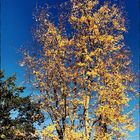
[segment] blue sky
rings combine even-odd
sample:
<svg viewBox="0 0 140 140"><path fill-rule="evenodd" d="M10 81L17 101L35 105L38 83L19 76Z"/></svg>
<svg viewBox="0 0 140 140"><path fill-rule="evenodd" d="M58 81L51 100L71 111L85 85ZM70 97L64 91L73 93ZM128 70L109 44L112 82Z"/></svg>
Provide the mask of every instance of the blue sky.
<svg viewBox="0 0 140 140"><path fill-rule="evenodd" d="M18 63L21 58L20 52L19 54L18 51L22 45L27 44L32 41L32 37L31 30L33 22L33 20L32 15L36 5L36 1L38 1L38 5L42 5L46 3L46 1L51 4L60 3L64 1L66 0L64 0L1 0L1 68L6 71L5 72L6 76L9 76L16 72L17 74L17 79L19 84L23 81L24 77L24 70L20 67ZM133 58L133 62L135 71L138 71L139 67L139 51L140 53L139 46L140 44L139 39L139 30L140 32L139 25L140 21L139 8L138 9L139 4L139 0L126 0L125 3L126 10L128 14L128 21L129 19L128 26L128 32L125 36L125 40L127 45L131 48ZM138 120L138 113L137 112L135 116ZM136 134L138 132L138 128L134 133ZM119 0L115 0L113 1L117 1Z"/></svg>

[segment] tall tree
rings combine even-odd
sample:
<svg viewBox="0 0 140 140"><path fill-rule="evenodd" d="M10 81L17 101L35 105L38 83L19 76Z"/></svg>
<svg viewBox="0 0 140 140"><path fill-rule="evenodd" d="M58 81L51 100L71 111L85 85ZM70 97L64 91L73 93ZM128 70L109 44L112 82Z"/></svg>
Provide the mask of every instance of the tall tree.
<svg viewBox="0 0 140 140"><path fill-rule="evenodd" d="M24 87L18 86L15 83L16 77L15 75L10 77L7 79L6 80L2 71L0 71L0 139L4 139L5 140L10 139L14 140L15 139L38 139L38 135L35 132L36 128L35 130L34 124L35 122L42 123L44 119L43 117L44 117L40 110L38 105L32 102L31 101L30 96L25 97L21 97L21 95L19 94L23 93L24 89Z"/></svg>
<svg viewBox="0 0 140 140"><path fill-rule="evenodd" d="M43 104L39 107L46 111L52 122L42 131L43 135L52 139L69 139L76 140L80 139L88 140L92 139L99 140L119 139L127 136L128 132L135 129L135 125L131 113L126 112L124 109L128 106L131 93L136 94L132 86L135 77L131 68L130 52L128 48L124 43L124 34L126 31L126 20L122 9L117 5L107 1L100 5L98 0L71 0L70 4L71 8L67 18L68 22L63 19L63 14L58 18L59 24L56 25L52 20L48 13L47 9L43 9L35 17L37 24L34 35L38 42L42 44L42 49L40 49L40 53L36 56L26 52L23 63L27 66L33 76L33 83L40 93L40 98ZM67 29L69 23L71 29Z"/></svg>

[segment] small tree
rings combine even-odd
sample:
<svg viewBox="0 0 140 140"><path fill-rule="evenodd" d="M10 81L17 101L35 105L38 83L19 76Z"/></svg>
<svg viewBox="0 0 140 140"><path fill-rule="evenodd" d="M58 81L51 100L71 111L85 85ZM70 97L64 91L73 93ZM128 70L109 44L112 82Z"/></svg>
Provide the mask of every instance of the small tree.
<svg viewBox="0 0 140 140"><path fill-rule="evenodd" d="M35 132L35 130L34 123L37 122L42 123L43 121L43 115L39 109L38 105L32 102L31 103L30 96L25 97L21 97L20 94L23 93L24 89L24 87L17 86L15 83L16 77L15 75L6 79L5 78L2 71L0 71L0 119L0 138L3 139L13 139L11 140L18 139L38 139L38 137ZM13 112L16 111L16 112L12 117L12 112Z"/></svg>
<svg viewBox="0 0 140 140"><path fill-rule="evenodd" d="M72 7L66 19L70 22L67 24L63 19L61 14L58 26L56 26L49 16L46 9L41 10L40 14L36 16L37 25L35 31L35 37L42 46L41 53L35 56L34 56L29 53L24 53L25 56L24 63L27 66L34 78L33 84L40 92L40 98L42 102L41 108L47 112L52 121L50 125L45 128L43 132L43 136L53 139L61 139L76 140L80 139L89 140L89 139L102 140L118 139L126 137L129 131L131 131L135 129L134 121L130 113L124 111L124 108L128 106L129 100L131 99L130 94L135 93L132 84L134 81L134 75L131 68L130 52L124 43L124 34L126 31L126 21L122 9L115 4L107 2L100 6L98 0L71 0L70 6ZM67 29L69 23L71 28Z"/></svg>

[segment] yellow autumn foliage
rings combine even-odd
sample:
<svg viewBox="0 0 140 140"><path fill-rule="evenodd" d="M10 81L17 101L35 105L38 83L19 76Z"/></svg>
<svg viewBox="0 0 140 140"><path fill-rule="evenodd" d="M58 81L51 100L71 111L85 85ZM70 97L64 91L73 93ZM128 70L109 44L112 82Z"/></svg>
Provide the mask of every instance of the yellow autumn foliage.
<svg viewBox="0 0 140 140"><path fill-rule="evenodd" d="M48 114L52 121L50 125L45 128L42 132L42 136L54 140L62 139L69 140L88 140L92 139L99 140L127 139L127 131L133 131L135 128L133 124L133 119L123 110L128 106L131 99L130 93L137 92L130 86L134 81L134 75L131 69L131 61L129 57L129 51L125 46L123 32L126 32L125 22L125 18L121 12L123 12L116 4L106 2L98 6L99 0L71 0L72 8L70 12L68 21L72 29L66 29L65 20L63 23L63 18L59 21L57 26L48 19L43 20L48 20L47 29L45 30L42 25L37 31L37 36L42 45L44 53L34 56L25 56L25 61L32 74L36 79L35 84L39 93L40 108ZM45 23L42 21L41 25Z"/></svg>

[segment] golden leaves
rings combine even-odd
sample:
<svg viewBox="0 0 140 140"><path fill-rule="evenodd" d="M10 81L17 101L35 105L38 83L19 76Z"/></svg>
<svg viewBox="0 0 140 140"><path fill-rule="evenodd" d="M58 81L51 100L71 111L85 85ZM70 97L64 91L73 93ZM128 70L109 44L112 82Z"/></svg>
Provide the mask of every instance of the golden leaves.
<svg viewBox="0 0 140 140"><path fill-rule="evenodd" d="M83 133L81 132L76 131L72 130L68 125L65 130L65 139L68 140L72 139L73 140L82 140L83 136Z"/></svg>
<svg viewBox="0 0 140 140"><path fill-rule="evenodd" d="M123 25L125 24L121 24L119 20L115 19L113 19L112 22L114 26L114 28L117 28L115 29L120 30L126 32L127 31L125 26Z"/></svg>
<svg viewBox="0 0 140 140"><path fill-rule="evenodd" d="M127 115L121 115L123 116L119 116L118 119L120 123L125 123L128 117Z"/></svg>
<svg viewBox="0 0 140 140"><path fill-rule="evenodd" d="M124 127L129 131L134 131L136 128L136 126L129 124L126 126Z"/></svg>
<svg viewBox="0 0 140 140"><path fill-rule="evenodd" d="M96 140L112 140L112 133L109 134L104 132L104 129L100 126L96 126L95 130L96 128L95 136Z"/></svg>
<svg viewBox="0 0 140 140"><path fill-rule="evenodd" d="M113 21L113 25L116 27L120 26L119 25L118 21L114 19Z"/></svg>
<svg viewBox="0 0 140 140"><path fill-rule="evenodd" d="M55 125L52 124L48 126L43 130L42 131L42 135L46 137L46 136L52 138L54 138L56 135L52 133L57 129L55 129Z"/></svg>
<svg viewBox="0 0 140 140"><path fill-rule="evenodd" d="M74 22L78 20L74 15L71 15L70 20L70 22Z"/></svg>
<svg viewBox="0 0 140 140"><path fill-rule="evenodd" d="M99 2L98 0L94 0L93 2L93 0L89 0L87 3L87 8L88 10L92 10Z"/></svg>
<svg viewBox="0 0 140 140"><path fill-rule="evenodd" d="M40 86L43 87L45 87L45 83L44 82L40 82Z"/></svg>
<svg viewBox="0 0 140 140"><path fill-rule="evenodd" d="M60 48L61 47L65 46L65 41L63 39L59 44Z"/></svg>
<svg viewBox="0 0 140 140"><path fill-rule="evenodd" d="M81 23L85 22L86 24L87 20L87 17L86 16L82 16L79 20L79 22L83 22Z"/></svg>
<svg viewBox="0 0 140 140"><path fill-rule="evenodd" d="M120 30L126 32L127 31L125 27L121 27Z"/></svg>
<svg viewBox="0 0 140 140"><path fill-rule="evenodd" d="M92 10L92 9L94 5L93 1L89 1L87 4L87 6L88 10Z"/></svg>
<svg viewBox="0 0 140 140"><path fill-rule="evenodd" d="M88 55L86 55L85 60L86 61L92 62L94 60Z"/></svg>
<svg viewBox="0 0 140 140"><path fill-rule="evenodd" d="M102 6L99 10L99 12L104 13L108 11L109 11L108 4L106 2L106 4Z"/></svg>
<svg viewBox="0 0 140 140"><path fill-rule="evenodd" d="M114 37L111 35L110 35L106 37L106 41L109 42L113 42L114 41Z"/></svg>
<svg viewBox="0 0 140 140"><path fill-rule="evenodd" d="M61 42L60 40L59 42L59 46L62 47L67 46L72 44L72 41L67 40L69 39L62 38Z"/></svg>
<svg viewBox="0 0 140 140"><path fill-rule="evenodd" d="M98 74L96 68L95 70L89 71L88 70L87 75L92 76L92 78L95 78Z"/></svg>
<svg viewBox="0 0 140 140"><path fill-rule="evenodd" d="M49 23L48 24L48 33L50 33L54 35L58 34L57 33L57 30L55 26L53 25L55 24Z"/></svg>
<svg viewBox="0 0 140 140"><path fill-rule="evenodd" d="M77 65L83 67L87 66L87 64L85 63L80 62L78 63L77 64Z"/></svg>

